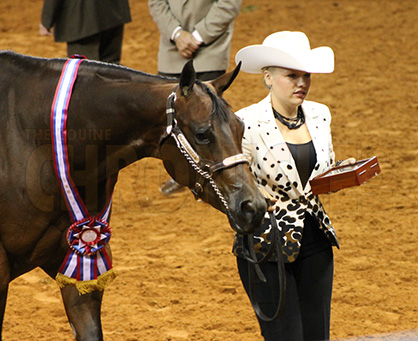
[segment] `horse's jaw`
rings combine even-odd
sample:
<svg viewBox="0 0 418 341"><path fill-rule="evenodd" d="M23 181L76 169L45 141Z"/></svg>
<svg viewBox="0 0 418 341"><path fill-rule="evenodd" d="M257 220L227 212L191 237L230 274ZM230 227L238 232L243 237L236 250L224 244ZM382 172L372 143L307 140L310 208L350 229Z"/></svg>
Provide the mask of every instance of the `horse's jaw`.
<svg viewBox="0 0 418 341"><path fill-rule="evenodd" d="M193 189L190 188L197 198L209 204L216 209L224 213L228 218L229 224L234 231L240 234L251 234L260 227L267 209L266 199L256 190L255 195L251 196L247 196L247 199L236 200L236 196L232 194L226 197L226 205L214 194L206 190L200 192L198 197Z"/></svg>

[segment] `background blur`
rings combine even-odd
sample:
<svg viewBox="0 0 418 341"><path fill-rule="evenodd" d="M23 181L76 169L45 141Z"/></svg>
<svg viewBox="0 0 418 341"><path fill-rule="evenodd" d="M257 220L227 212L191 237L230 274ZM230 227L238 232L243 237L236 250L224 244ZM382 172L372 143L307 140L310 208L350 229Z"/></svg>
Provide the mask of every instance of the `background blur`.
<svg viewBox="0 0 418 341"><path fill-rule="evenodd" d="M230 69L234 67L234 54L245 45L261 43L267 35L280 30L299 30L306 33L313 47L324 45L332 47L336 56L335 73L328 75L314 75L312 89L308 99L328 104L333 115L332 129L337 159L378 157L382 173L362 186L345 190L322 198L339 236L341 250L335 250L335 274L331 334L333 340L377 334L376 339L383 339L382 333L403 332L418 329L418 274L417 183L418 135L416 122L418 111L418 25L417 20L418 4L417 0L307 0L299 1L243 0L242 10L236 21L232 47ZM231 249L234 234L224 216L207 205L195 202L189 190L166 198L158 192L159 186L168 179L160 160L145 159L123 170L115 194L112 220L113 236L111 242L117 279L105 293L102 315L105 340L226 340L247 341L262 340L253 311L239 280ZM71 340L72 334L61 301L57 284L38 269L17 279L11 284L3 331L4 340ZM0 5L0 50L11 50L28 55L52 58L66 56L66 45L53 42L52 37L40 37L38 30L42 5L40 0L1 0ZM159 32L149 13L146 0L131 0L132 23L126 25L122 57L123 66L156 74ZM260 76L241 73L224 96L235 110L259 101L267 95Z"/></svg>

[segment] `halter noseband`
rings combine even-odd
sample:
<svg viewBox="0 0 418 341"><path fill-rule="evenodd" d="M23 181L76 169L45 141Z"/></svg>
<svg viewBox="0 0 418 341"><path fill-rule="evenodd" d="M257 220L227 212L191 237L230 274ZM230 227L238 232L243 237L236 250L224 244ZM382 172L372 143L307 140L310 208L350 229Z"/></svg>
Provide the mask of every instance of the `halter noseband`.
<svg viewBox="0 0 418 341"><path fill-rule="evenodd" d="M254 252L253 235L246 236L247 243L249 244L249 251L246 251L246 258L248 262L250 278L249 289L250 287L250 298L257 316L264 321L272 321L281 315L284 307L285 287L284 263L281 245L278 234L277 222L274 215L271 211L270 215L273 227L273 238L270 249L266 256L259 260ZM203 190L205 180L209 182L225 208L227 216L230 216L229 207L223 195L217 186L212 177L214 173L227 168L236 166L241 163L249 163L242 153L228 157L218 163L208 164L208 160L203 162L198 153L194 150L181 130L178 126L175 118L176 112L175 107L176 95L173 91L168 97L166 110L167 118L167 126L165 134L161 137L160 146L170 137L174 139L176 146L186 159L194 171L203 177L203 182L196 181L193 189L190 189L198 200ZM276 311L271 317L264 314L259 305L254 288L254 270L262 282L267 281L258 265L269 260L273 253L277 254L278 273L280 284L279 302Z"/></svg>
<svg viewBox="0 0 418 341"><path fill-rule="evenodd" d="M242 153L230 156L219 162L213 163L208 160L203 161L199 154L195 151L178 125L175 117L176 113L175 107L176 95L174 90L167 98L166 112L167 118L167 125L165 134L162 137L160 141L160 147L168 137L172 137L175 141L177 147L186 159L195 172L202 176L204 180L201 182L197 179L193 189L191 189L197 199L199 199L204 187L204 181L208 181L210 184L228 213L229 211L229 207L223 195L214 181L212 177L214 173L237 165L243 163L249 163L248 161Z"/></svg>

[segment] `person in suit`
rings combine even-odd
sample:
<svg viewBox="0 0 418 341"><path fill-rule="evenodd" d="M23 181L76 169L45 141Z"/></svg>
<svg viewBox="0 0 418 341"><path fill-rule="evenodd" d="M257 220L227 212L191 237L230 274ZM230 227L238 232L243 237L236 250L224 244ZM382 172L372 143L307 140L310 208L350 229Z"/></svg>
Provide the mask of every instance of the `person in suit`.
<svg viewBox="0 0 418 341"><path fill-rule="evenodd" d="M164 76L178 78L184 65L189 59L193 59L197 77L201 81L213 80L226 72L229 64L230 48L235 19L239 14L242 0L149 0L149 6L150 12L160 31L160 36L158 58L158 74ZM171 179L159 189L163 194L170 195L184 188Z"/></svg>
<svg viewBox="0 0 418 341"><path fill-rule="evenodd" d="M329 169L335 162L331 133L331 115L327 105L305 100L310 91L312 73L331 73L334 69L334 53L328 46L311 49L307 36L301 32L282 31L269 35L261 45L251 45L238 51L235 60L242 63L241 70L248 73L261 73L269 92L268 96L259 102L242 109L236 113L244 122L243 150L250 163L250 168L257 183L275 204L271 207L277 220L277 225L273 225L267 213L262 226L254 235L254 248L259 258L267 253L272 229L278 229L285 261L286 295L284 311L278 319L268 322L258 318L262 334L266 340L329 340L331 299L333 275L333 246L339 247L335 231L318 196L312 194L309 180ZM276 258L268 262L261 264L261 269L267 280L265 284L255 275L255 293L265 314L273 316L277 305L279 291ZM238 270L245 289L249 294L249 264L245 257L244 236L236 234L232 251L237 257ZM356 160L351 157L340 164L351 164Z"/></svg>
<svg viewBox="0 0 418 341"><path fill-rule="evenodd" d="M40 28L40 34L45 36L53 34L56 42L67 42L67 53L68 57L75 55L82 55L90 59L120 64L121 58L124 24L129 23L131 19L129 4L128 0L44 0ZM50 31L53 27L53 33Z"/></svg>

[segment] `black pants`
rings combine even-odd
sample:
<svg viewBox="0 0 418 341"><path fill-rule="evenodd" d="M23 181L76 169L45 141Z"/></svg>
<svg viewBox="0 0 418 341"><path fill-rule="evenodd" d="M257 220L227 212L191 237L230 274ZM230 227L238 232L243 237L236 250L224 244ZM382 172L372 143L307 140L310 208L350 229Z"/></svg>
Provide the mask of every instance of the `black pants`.
<svg viewBox="0 0 418 341"><path fill-rule="evenodd" d="M268 341L289 341L312 340L329 340L331 301L333 274L333 256L332 247L330 246L323 250L305 257L297 258L295 262L285 264L286 276L286 298L284 311L279 318L271 322L265 322L259 319L260 328L264 339ZM268 262L260 265L268 283L261 282L255 275L256 287L255 291L262 310L268 316L273 316L277 307L279 294L277 264L273 262ZM245 259L237 258L238 270L245 289L248 295L249 280L248 275L248 263Z"/></svg>
<svg viewBox="0 0 418 341"><path fill-rule="evenodd" d="M89 59L102 61L111 63L120 64L122 47L124 25L119 26L115 27L99 33L76 41L67 43L67 51L68 57L70 57L77 54L82 55Z"/></svg>

